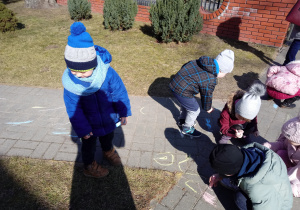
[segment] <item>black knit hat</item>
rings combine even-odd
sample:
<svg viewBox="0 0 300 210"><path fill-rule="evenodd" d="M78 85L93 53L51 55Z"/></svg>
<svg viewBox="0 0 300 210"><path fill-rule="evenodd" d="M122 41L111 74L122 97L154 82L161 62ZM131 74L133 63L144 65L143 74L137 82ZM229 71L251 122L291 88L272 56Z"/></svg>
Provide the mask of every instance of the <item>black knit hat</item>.
<svg viewBox="0 0 300 210"><path fill-rule="evenodd" d="M209 157L210 165L211 163L212 168L220 174L225 175L232 175L237 174L240 170L242 166L244 161L244 157L242 152L237 146L228 144L220 144L222 145L217 145L212 151Z"/></svg>

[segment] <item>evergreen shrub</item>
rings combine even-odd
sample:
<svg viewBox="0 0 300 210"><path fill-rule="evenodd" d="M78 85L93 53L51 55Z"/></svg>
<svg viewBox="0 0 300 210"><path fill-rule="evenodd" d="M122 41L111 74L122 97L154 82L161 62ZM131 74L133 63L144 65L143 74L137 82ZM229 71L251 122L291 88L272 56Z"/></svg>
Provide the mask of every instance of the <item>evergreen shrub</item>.
<svg viewBox="0 0 300 210"><path fill-rule="evenodd" d="M154 33L159 41L167 43L172 41L177 42L187 42L191 40L192 36L202 30L203 20L199 12L200 4L200 0L157 0L156 4L152 4L150 8L150 18L154 32Z"/></svg>
<svg viewBox="0 0 300 210"><path fill-rule="evenodd" d="M116 30L127 30L131 28L132 28L137 12L137 2L133 0L105 0L103 12L104 21L103 23L105 28L113 31Z"/></svg>
<svg viewBox="0 0 300 210"><path fill-rule="evenodd" d="M78 21L84 19L89 19L92 17L91 12L91 4L89 0L68 0L68 8L71 19Z"/></svg>
<svg viewBox="0 0 300 210"><path fill-rule="evenodd" d="M17 27L17 20L13 12L6 7L3 3L0 3L0 30L1 32L14 31Z"/></svg>

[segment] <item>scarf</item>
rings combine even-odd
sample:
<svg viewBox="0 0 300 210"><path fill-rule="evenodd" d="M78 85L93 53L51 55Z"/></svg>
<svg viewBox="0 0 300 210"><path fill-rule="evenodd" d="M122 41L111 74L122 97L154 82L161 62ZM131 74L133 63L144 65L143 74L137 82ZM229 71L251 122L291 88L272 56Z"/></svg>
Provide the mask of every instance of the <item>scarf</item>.
<svg viewBox="0 0 300 210"><path fill-rule="evenodd" d="M256 173L257 171L260 167L265 159L265 155L264 152L257 148L251 147L250 147L246 149L242 148L241 151L243 152L244 156L244 162L241 169L238 174L237 177L246 176L251 176L252 173Z"/></svg>
<svg viewBox="0 0 300 210"><path fill-rule="evenodd" d="M79 78L72 74L70 70L70 69L67 68L64 72L62 78L62 82L65 89L77 95L82 96L86 96L90 95L94 93L100 89L106 77L107 72L110 65L109 63L105 64L104 63L101 58L97 54L97 61L98 65L97 66L93 71L92 75L90 77L84 78Z"/></svg>

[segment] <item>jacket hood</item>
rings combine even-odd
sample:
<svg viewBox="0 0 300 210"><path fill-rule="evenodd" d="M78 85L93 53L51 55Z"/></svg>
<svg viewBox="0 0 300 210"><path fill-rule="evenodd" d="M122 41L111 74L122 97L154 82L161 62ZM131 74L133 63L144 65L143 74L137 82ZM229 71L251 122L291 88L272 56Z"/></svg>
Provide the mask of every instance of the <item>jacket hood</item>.
<svg viewBox="0 0 300 210"><path fill-rule="evenodd" d="M277 155L269 149L260 144L256 143L247 144L244 148L254 147L259 149L263 152L265 153L265 159L259 170L260 171L252 176L244 177L240 178L240 180L245 179L247 179L247 183L251 185L253 185L259 182L263 183L264 184L273 184L278 182L277 177L275 176L265 176L272 170L273 164L273 160L277 157L273 157ZM283 173L287 173L286 171L284 172L283 170ZM263 179L266 177L268 177L267 179ZM275 172L278 173L278 172L279 171Z"/></svg>
<svg viewBox="0 0 300 210"><path fill-rule="evenodd" d="M214 59L207 56L201 56L197 61L198 66L205 71L210 73L214 75L216 78L218 75L219 71L219 67L218 62Z"/></svg>
<svg viewBox="0 0 300 210"><path fill-rule="evenodd" d="M110 53L104 48L100 46L96 45L94 45L96 52L97 55L99 55L104 64L107 64L111 62L112 61L112 57Z"/></svg>

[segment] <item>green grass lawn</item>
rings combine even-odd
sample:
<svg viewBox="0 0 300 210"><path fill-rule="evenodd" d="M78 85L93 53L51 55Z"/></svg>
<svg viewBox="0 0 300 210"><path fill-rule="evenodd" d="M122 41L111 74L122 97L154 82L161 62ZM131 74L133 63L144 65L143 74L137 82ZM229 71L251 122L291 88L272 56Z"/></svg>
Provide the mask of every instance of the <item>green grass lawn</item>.
<svg viewBox="0 0 300 210"><path fill-rule="evenodd" d="M232 73L221 79L214 93L214 98L226 98L229 92L242 88L247 88L260 74L270 62L276 53L276 48L236 41L226 40L213 36L200 34L193 37L191 42L177 44L173 43L167 44L158 43L151 33L150 25L140 22L135 23L133 29L126 31L118 31L112 32L103 28L103 16L94 12L92 20L82 21L96 44L106 48L112 55L113 59L111 65L121 76L130 95L170 96L168 85L171 77L180 69L182 65L190 60L197 59L203 55L215 57L223 50L227 48L235 51L235 67ZM54 88L62 88L61 77L66 66L64 60L64 51L69 33L69 27L74 22L70 19L66 5L53 9L36 10L23 8L25 2L20 2L7 4L8 8L14 11L20 23L24 25L23 29L13 32L0 34L0 71L1 75L0 83L31 86L40 86Z"/></svg>
<svg viewBox="0 0 300 210"><path fill-rule="evenodd" d="M178 173L172 173L158 170L138 169L134 169L126 167L109 167L110 173L107 177L100 179L87 178L83 175L81 166L73 163L61 161L41 160L17 157L10 158L0 158L0 209L99 209L149 209L151 200L160 200L177 181L181 175Z"/></svg>

